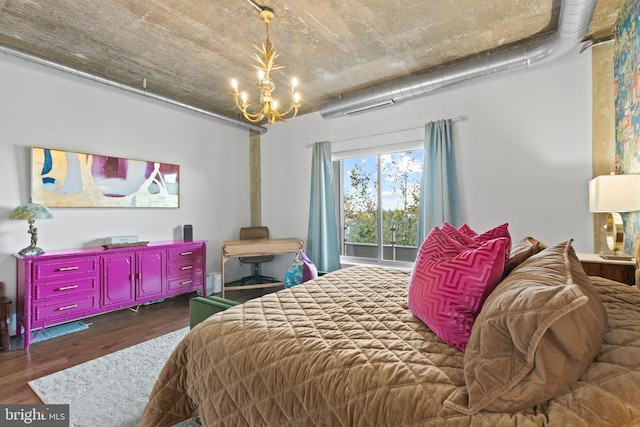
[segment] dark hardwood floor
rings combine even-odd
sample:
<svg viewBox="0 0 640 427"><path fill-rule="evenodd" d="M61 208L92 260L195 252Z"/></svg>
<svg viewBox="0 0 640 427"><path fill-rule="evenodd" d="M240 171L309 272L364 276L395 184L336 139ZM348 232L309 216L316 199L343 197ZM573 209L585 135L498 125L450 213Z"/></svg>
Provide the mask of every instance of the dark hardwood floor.
<svg viewBox="0 0 640 427"><path fill-rule="evenodd" d="M28 381L53 373L189 326L189 299L197 295L193 293L170 298L160 303L140 306L137 311L125 309L85 319L86 323L91 324L88 329L59 337L32 344L28 350L23 350L22 340L11 339L11 349L7 351L0 351L0 404L38 404L42 402L29 386ZM279 289L279 288L232 291L226 293L226 298L242 302Z"/></svg>

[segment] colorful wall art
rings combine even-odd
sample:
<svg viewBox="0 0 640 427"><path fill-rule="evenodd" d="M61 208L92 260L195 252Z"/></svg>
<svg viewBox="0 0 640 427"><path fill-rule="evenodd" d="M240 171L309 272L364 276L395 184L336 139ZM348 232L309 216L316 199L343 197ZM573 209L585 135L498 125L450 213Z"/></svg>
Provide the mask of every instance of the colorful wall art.
<svg viewBox="0 0 640 427"><path fill-rule="evenodd" d="M616 36L614 48L615 105L616 135L616 172L623 174L629 174L640 173L640 0L626 0L623 5L616 24ZM640 212L622 214L625 225L625 253L632 254L636 236L640 234Z"/></svg>
<svg viewBox="0 0 640 427"><path fill-rule="evenodd" d="M32 147L32 169L31 192L32 202L42 204L50 208L87 208L91 207L102 208L112 207L127 208L179 208L179 166L157 162L136 160L83 153L77 153L45 148Z"/></svg>

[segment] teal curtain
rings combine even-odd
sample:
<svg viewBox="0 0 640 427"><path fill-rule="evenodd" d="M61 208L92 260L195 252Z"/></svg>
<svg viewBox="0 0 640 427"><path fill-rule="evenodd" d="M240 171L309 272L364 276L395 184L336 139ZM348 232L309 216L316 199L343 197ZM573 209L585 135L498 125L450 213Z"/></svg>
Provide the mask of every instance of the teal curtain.
<svg viewBox="0 0 640 427"><path fill-rule="evenodd" d="M418 235L420 244L433 227L441 225L445 220L456 227L462 224L462 216L459 198L458 185L452 130L452 120L441 120L425 124L424 157L420 191L419 210L419 225Z"/></svg>
<svg viewBox="0 0 640 427"><path fill-rule="evenodd" d="M309 219L306 254L315 265L319 271L328 272L340 269L340 259L336 217L336 205L334 187L333 171L331 159L331 142L319 142L314 144L311 173L311 187Z"/></svg>

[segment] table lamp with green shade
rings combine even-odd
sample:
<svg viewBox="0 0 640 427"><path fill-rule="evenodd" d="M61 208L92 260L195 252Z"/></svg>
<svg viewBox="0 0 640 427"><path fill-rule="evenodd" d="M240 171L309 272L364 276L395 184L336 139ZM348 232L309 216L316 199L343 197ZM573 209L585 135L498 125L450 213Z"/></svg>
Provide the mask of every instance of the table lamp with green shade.
<svg viewBox="0 0 640 427"><path fill-rule="evenodd" d="M24 256L33 256L43 254L44 252L41 248L37 247L37 228L34 227L34 223L36 219L49 219L53 217L51 211L45 206L35 203L28 202L30 203L23 204L17 207L11 212L10 217L11 219L20 220L27 220L29 224L28 232L31 236L31 241L30 245L19 252L19 255Z"/></svg>

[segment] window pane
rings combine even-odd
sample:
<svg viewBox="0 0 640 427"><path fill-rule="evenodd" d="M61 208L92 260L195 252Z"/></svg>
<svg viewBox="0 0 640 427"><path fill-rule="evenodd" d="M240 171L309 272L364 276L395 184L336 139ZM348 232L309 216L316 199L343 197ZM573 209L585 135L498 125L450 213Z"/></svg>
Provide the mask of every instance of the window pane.
<svg viewBox="0 0 640 427"><path fill-rule="evenodd" d="M344 240L343 251L344 255L378 259L378 221L377 182L377 155L343 160L343 197L344 219Z"/></svg>
<svg viewBox="0 0 640 427"><path fill-rule="evenodd" d="M418 239L418 208L423 151L419 150L384 155L380 156L382 190L383 244L383 259L388 260L413 262L417 253Z"/></svg>
<svg viewBox="0 0 640 427"><path fill-rule="evenodd" d="M340 213L342 246L341 255L364 258L372 260L414 262L418 249L418 209L420 182L422 171L423 150L414 150L388 154L372 155L340 160L334 163L334 170L339 177L341 206Z"/></svg>

